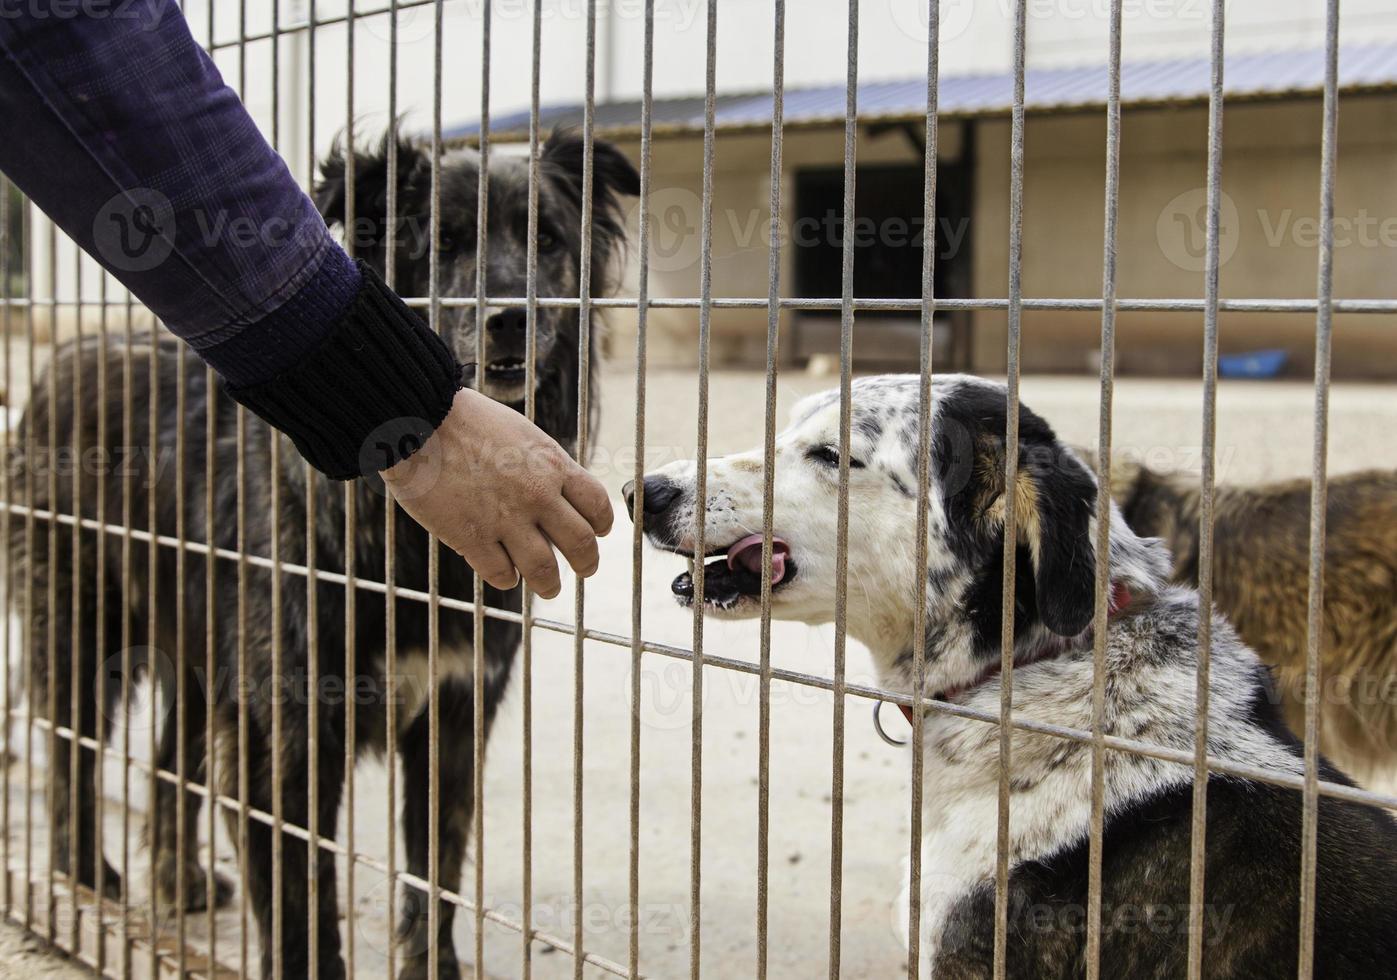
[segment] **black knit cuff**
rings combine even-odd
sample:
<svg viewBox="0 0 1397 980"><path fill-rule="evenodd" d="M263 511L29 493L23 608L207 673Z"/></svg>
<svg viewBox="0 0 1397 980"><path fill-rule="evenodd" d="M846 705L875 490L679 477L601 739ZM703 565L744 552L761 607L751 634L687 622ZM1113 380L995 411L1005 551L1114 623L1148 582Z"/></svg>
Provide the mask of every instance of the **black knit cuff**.
<svg viewBox="0 0 1397 980"><path fill-rule="evenodd" d="M447 414L460 384L460 367L442 340L388 288L371 268L359 261L362 283L351 304L317 347L291 369L270 380L251 385L227 387L235 400L290 437L307 461L334 479L350 479L385 469L418 450Z"/></svg>

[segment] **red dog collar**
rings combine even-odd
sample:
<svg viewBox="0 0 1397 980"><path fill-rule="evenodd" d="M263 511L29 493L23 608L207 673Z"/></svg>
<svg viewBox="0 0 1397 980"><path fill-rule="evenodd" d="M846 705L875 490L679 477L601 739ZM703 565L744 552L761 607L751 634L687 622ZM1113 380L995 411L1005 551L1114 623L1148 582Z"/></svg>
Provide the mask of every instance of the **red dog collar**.
<svg viewBox="0 0 1397 980"><path fill-rule="evenodd" d="M1118 581L1112 583L1112 589L1108 607L1108 619L1118 618L1133 603L1133 596L1125 584ZM1001 665L998 661L986 668L983 674L971 682L948 689L940 693L937 699L949 701L965 691L979 686L999 673ZM899 708L910 727L913 723L913 710L911 706L899 704ZM1035 661L1026 661L1022 666ZM875 713L875 726L878 718Z"/></svg>

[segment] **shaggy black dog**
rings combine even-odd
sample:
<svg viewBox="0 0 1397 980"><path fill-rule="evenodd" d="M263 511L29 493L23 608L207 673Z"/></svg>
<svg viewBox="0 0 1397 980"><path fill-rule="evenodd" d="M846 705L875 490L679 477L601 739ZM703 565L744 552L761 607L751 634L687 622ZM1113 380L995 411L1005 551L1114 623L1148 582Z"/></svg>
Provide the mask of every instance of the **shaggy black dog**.
<svg viewBox="0 0 1397 980"><path fill-rule="evenodd" d="M97 532L14 520L10 544L17 612L29 633L31 702L40 714L100 741L109 738L125 677L148 670L162 690L158 765L174 773L181 763L191 779L205 779L207 711L213 710L216 789L240 799L238 755L245 751L247 804L270 815L275 809L288 825L309 825L311 751L315 752L318 832L334 835L345 774L346 700L354 698L357 750L383 752L391 691L403 774L402 819L409 873L428 878L428 696L425 667L430 632L427 534L365 479L345 487L308 470L287 440L236 406L196 358L171 338L142 336L133 344L90 341L60 347L25 416L11 485L36 510L75 513L95 519L100 495L105 521L168 535L342 574L348 562L358 580L383 583L391 547L393 586L420 594L388 602L383 591L355 590L348 610L344 586L250 561L216 560L208 603L204 553L161 546L151 558L146 539L109 535L99 551ZM343 976L333 854L286 833L277 842L267 821L229 813L233 837L245 846L246 882L261 934L263 974L269 977L277 934L287 978L309 975L308 876L318 877L318 967L324 980ZM473 617L442 607L435 630L440 650L439 882L457 889L473 814ZM544 297L577 297L580 289L584 143L573 134L554 134L540 151L537 293ZM93 751L81 748L72 783L68 741L51 740L56 864L81 882L119 895L120 877L97 852ZM193 908L227 897L224 881L211 897L194 854L200 797L161 780L149 821L159 899ZM518 298L526 293L528 159L496 153L489 167L487 294ZM536 417L541 426L571 450L577 430L580 325L577 308L543 307L537 317ZM396 145L394 284L401 295L427 296L430 277L431 153L413 142ZM479 157L465 150L445 154L440 167L441 234L437 275L441 296L474 296ZM595 143L590 294L603 294L625 243L622 196L639 193L637 172L612 145ZM353 219L345 232L359 255L383 272L389 260L388 142L354 156ZM525 309L513 306L486 310L485 388L490 395L521 408L525 398ZM441 903L436 938L429 935L425 892L404 890L400 928L403 977L424 977L434 956L444 979L459 976L451 934L454 905ZM519 625L490 617L483 625L485 731L508 683L520 635ZM346 224L345 154L337 148L323 164L316 200L330 225ZM443 305L438 327L459 360L476 362L476 306ZM466 563L444 547L438 551L440 595L470 601L475 579ZM51 467L76 444L101 463L50 479ZM101 371L108 373L106 402L68 397L79 377L91 392ZM488 605L518 612L522 593L485 588ZM307 685L312 655L319 676L314 698ZM393 677L385 670L390 639L397 659ZM205 435L211 428L217 450L208 460ZM172 708L182 678L185 711ZM210 635L215 672L204 669ZM175 477L184 470L182 514ZM179 423L187 436L175 458ZM352 624L352 661L344 651Z"/></svg>

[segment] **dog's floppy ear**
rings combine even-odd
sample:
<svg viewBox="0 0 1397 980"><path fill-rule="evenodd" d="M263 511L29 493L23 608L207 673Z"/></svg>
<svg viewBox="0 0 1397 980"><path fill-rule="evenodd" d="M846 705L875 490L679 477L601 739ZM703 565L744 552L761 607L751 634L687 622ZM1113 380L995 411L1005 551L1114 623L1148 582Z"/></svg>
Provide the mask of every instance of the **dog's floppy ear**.
<svg viewBox="0 0 1397 980"><path fill-rule="evenodd" d="M351 238L358 254L371 254L382 248L387 238L388 175L390 151L389 133L385 133L375 148L355 150L353 159L354 211L353 227L344 227L346 238ZM423 211L422 189L430 178L430 161L421 147L399 136L396 146L396 178L397 188L396 217L400 228ZM319 167L320 174L312 195L317 207L329 226L345 226L347 207L347 164L345 147L338 137Z"/></svg>
<svg viewBox="0 0 1397 980"><path fill-rule="evenodd" d="M616 264L626 240L626 215L622 200L623 196L637 196L640 191L640 178L633 165L615 145L605 140L595 140L593 145L592 220L593 245L594 293L606 292L605 274ZM557 190L580 210L584 175L585 141L575 130L555 129L545 144L540 155L543 171Z"/></svg>
<svg viewBox="0 0 1397 980"><path fill-rule="evenodd" d="M614 204L617 195L638 196L640 189L640 178L633 165L615 145L605 140L593 140L593 153L594 203L598 206ZM559 128L550 135L541 152L541 159L557 175L573 182L580 193L583 177L585 153L585 141L576 130Z"/></svg>
<svg viewBox="0 0 1397 980"><path fill-rule="evenodd" d="M1089 626L1094 613L1095 553L1090 524L1097 497L1097 481L1078 457L1048 434L1048 439L1021 442L1018 502L1019 523L1025 530L1034 565L1035 593L1039 616L1047 628L1057 635L1075 636Z"/></svg>

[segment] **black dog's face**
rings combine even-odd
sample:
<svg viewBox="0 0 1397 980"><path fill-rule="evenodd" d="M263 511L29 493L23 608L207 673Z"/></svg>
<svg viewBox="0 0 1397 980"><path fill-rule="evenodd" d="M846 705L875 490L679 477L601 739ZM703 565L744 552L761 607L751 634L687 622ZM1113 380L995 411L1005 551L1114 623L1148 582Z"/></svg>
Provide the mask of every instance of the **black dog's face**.
<svg viewBox="0 0 1397 980"><path fill-rule="evenodd" d="M437 327L459 361L466 366L464 383L474 384L478 359L485 393L503 402L517 404L525 400L528 319L526 306L529 241L529 170L527 157L496 148L490 157L484 278L486 297L520 300L516 303L491 303L481 311L476 303L441 305ZM537 296L577 298L581 291L583 143L577 136L555 133L541 149L539 165L537 241ZM440 227L436 266L438 296L474 299L481 269L478 248L479 155L473 150L455 150L442 157L440 173ZM397 152L396 245L393 252L396 291L403 295L428 296L432 285L430 149L400 142ZM638 194L640 180L630 163L610 144L600 140L594 145L591 295L604 293L606 276L616 263L625 235L621 196ZM357 254L383 271L389 259L387 228L387 146L355 156L355 217L344 232ZM536 391L551 388L575 392L579 333L577 308L539 306L536 319ZM345 160L337 149L324 163L316 201L330 224L345 225ZM477 338L483 338L483 360L478 358Z"/></svg>

